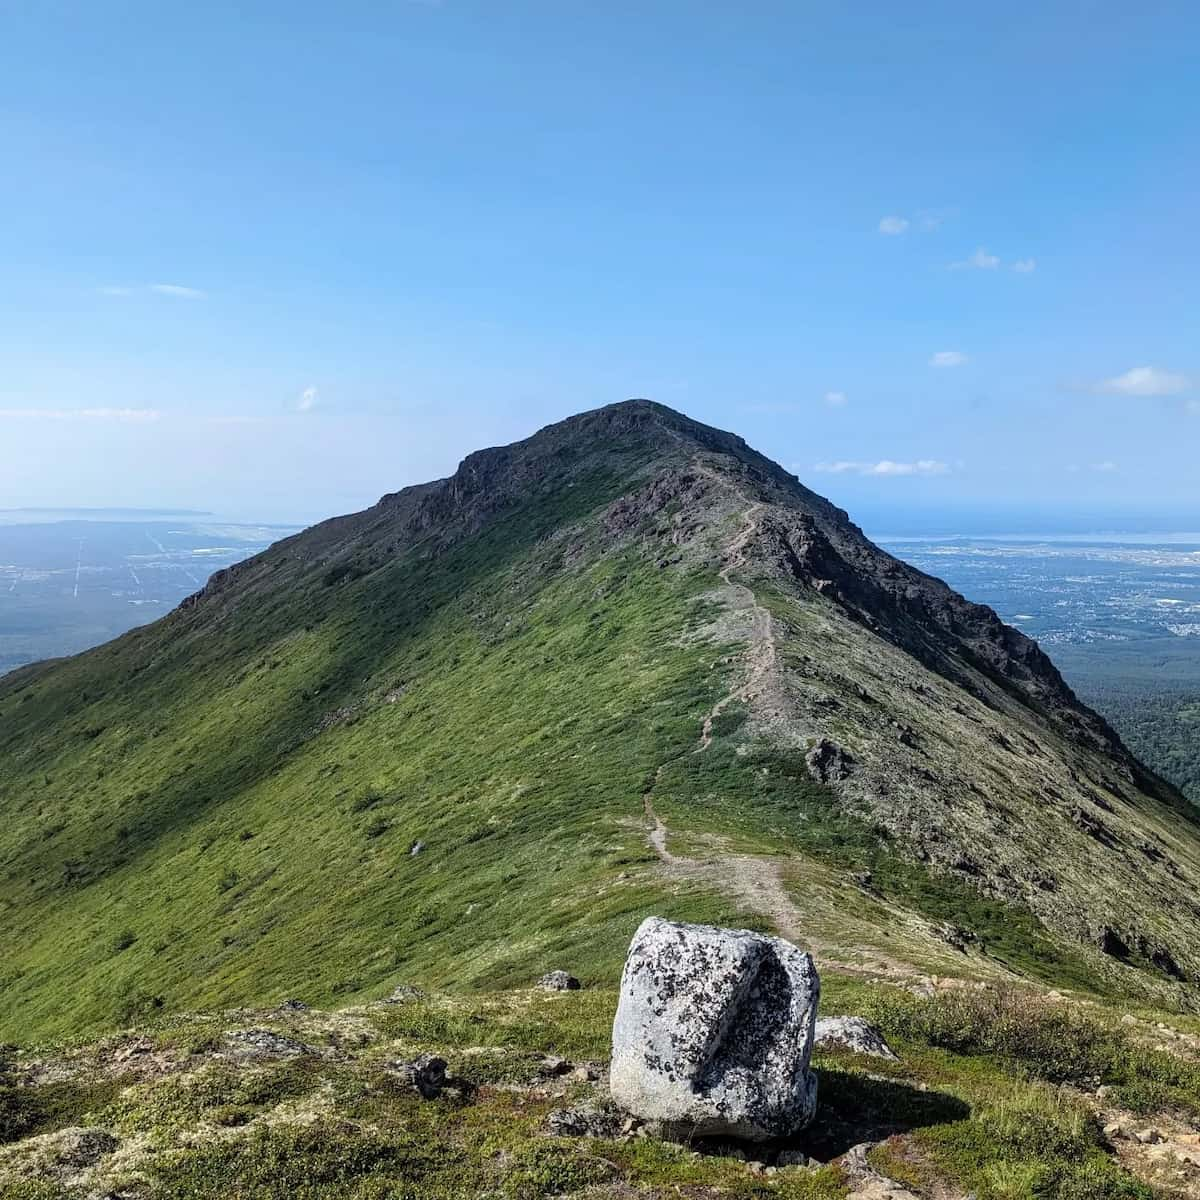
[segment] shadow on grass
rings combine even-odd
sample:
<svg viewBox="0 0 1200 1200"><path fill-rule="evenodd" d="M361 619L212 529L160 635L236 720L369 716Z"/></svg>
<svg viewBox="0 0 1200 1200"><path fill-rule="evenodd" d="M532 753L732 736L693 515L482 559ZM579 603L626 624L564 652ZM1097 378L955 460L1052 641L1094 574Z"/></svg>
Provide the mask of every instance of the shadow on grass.
<svg viewBox="0 0 1200 1200"><path fill-rule="evenodd" d="M825 1067L819 1070L818 1105L815 1121L795 1137L757 1146L718 1139L698 1140L692 1147L705 1154L742 1156L749 1152L760 1161L771 1162L784 1151L798 1151L820 1162L830 1162L862 1142L875 1142L920 1128L961 1121L970 1114L970 1107L957 1097L945 1093L921 1089L911 1084Z"/></svg>
<svg viewBox="0 0 1200 1200"><path fill-rule="evenodd" d="M960 1121L969 1115L970 1107L961 1099L943 1092L924 1090L907 1083L849 1072L826 1066L819 1071L818 1110L813 1124L794 1139L796 1146L813 1157L825 1161L838 1157L857 1144L876 1141L920 1128Z"/></svg>

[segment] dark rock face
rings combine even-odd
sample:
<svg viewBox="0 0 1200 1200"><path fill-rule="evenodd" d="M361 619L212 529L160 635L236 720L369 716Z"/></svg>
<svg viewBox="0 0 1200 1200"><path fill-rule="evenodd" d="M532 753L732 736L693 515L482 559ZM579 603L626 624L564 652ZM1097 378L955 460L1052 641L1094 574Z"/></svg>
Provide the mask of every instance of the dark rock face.
<svg viewBox="0 0 1200 1200"><path fill-rule="evenodd" d="M822 739L807 753L805 761L809 772L814 778L823 783L845 780L853 770L853 758L843 749L827 739Z"/></svg>
<svg viewBox="0 0 1200 1200"><path fill-rule="evenodd" d="M446 1060L438 1056L426 1053L412 1060L393 1064L396 1072L425 1099L436 1099L448 1082Z"/></svg>
<svg viewBox="0 0 1200 1200"><path fill-rule="evenodd" d="M816 1104L816 1079L809 1068L820 983L810 956L783 940L746 931L681 924L650 917L637 930L627 957L613 1033L611 1090L614 1102L642 1120L662 1121L668 1130L683 1136L726 1136L759 1141L789 1136L812 1120Z"/></svg>

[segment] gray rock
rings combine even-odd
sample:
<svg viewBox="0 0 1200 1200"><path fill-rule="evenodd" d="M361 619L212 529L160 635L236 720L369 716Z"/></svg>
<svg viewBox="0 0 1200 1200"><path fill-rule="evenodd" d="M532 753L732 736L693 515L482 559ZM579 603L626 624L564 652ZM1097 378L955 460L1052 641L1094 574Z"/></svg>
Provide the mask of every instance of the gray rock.
<svg viewBox="0 0 1200 1200"><path fill-rule="evenodd" d="M816 1105L816 1078L809 1068L820 983L810 956L784 940L747 931L681 924L650 917L636 931L626 960L614 1028L610 1086L615 1103L643 1120L662 1121L671 1133L688 1136L726 1136L759 1141L791 1135L811 1121Z"/></svg>
<svg viewBox="0 0 1200 1200"><path fill-rule="evenodd" d="M580 981L563 970L554 970L541 977L538 984L541 989L553 991L579 990L581 986Z"/></svg>
<svg viewBox="0 0 1200 1200"><path fill-rule="evenodd" d="M396 1004L407 1003L422 999L425 995L423 990L415 986L401 983L397 985L391 994L383 1003Z"/></svg>
<svg viewBox="0 0 1200 1200"><path fill-rule="evenodd" d="M313 1052L312 1048L294 1039L270 1030L262 1029L249 1029L226 1032L224 1039L229 1048L243 1057L252 1058L279 1058L296 1057Z"/></svg>
<svg viewBox="0 0 1200 1200"><path fill-rule="evenodd" d="M614 1138L621 1132L622 1124L620 1116L614 1112L588 1108L553 1109L547 1117L547 1129L556 1136L573 1137Z"/></svg>
<svg viewBox="0 0 1200 1200"><path fill-rule="evenodd" d="M300 1012L309 1011L310 1006L306 1003L298 999L292 998L284 1001L279 1007L281 1011L293 1011Z"/></svg>
<svg viewBox="0 0 1200 1200"><path fill-rule="evenodd" d="M822 738L816 744L805 756L806 765L811 776L818 781L825 783L841 781L847 778L854 769L855 761L849 753L832 741Z"/></svg>
<svg viewBox="0 0 1200 1200"><path fill-rule="evenodd" d="M838 1016L818 1019L815 1026L815 1044L824 1047L838 1047L858 1053L896 1061L897 1057L887 1044L879 1030L863 1018L856 1016Z"/></svg>
<svg viewBox="0 0 1200 1200"><path fill-rule="evenodd" d="M105 1129L90 1127L73 1127L60 1131L55 1140L53 1155L56 1162L66 1167L83 1168L93 1166L103 1157L117 1150L120 1145L119 1140Z"/></svg>
<svg viewBox="0 0 1200 1200"><path fill-rule="evenodd" d="M427 1053L412 1060L393 1063L391 1068L426 1099L435 1099L440 1095L443 1088L448 1084L446 1059Z"/></svg>
<svg viewBox="0 0 1200 1200"><path fill-rule="evenodd" d="M783 1149L776 1156L775 1165L781 1168L792 1167L809 1168L817 1164L815 1160L811 1158L802 1151L794 1149Z"/></svg>

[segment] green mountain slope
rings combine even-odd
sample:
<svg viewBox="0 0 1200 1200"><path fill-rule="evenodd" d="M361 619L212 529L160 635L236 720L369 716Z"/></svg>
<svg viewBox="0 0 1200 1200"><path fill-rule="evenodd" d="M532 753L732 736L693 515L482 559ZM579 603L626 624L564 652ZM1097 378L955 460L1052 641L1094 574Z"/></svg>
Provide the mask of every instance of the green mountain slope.
<svg viewBox="0 0 1200 1200"><path fill-rule="evenodd" d="M574 417L514 446L472 454L451 479L404 490L365 512L321 524L222 574L168 618L80 656L0 679L0 1034L17 1039L104 1025L159 1008L379 995L401 977L453 988L516 984L558 965L598 980L616 976L629 934L645 913L778 926L865 970L1011 971L1103 989L1177 988L1200 974L1200 841L1190 807L1130 757L1101 719L1079 705L1033 642L870 545L843 514L733 437L641 400Z"/></svg>

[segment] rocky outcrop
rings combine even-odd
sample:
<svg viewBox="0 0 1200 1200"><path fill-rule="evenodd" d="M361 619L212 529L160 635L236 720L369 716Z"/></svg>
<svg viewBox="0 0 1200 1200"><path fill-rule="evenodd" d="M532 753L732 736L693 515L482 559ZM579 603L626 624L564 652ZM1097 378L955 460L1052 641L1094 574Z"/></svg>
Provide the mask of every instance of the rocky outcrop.
<svg viewBox="0 0 1200 1200"><path fill-rule="evenodd" d="M613 1033L611 1090L614 1102L640 1119L662 1122L667 1131L689 1136L727 1136L759 1141L791 1135L811 1121L816 1105L816 1078L809 1069L819 991L819 978L810 956L784 940L747 931L681 924L650 917L636 931L625 965Z"/></svg>

